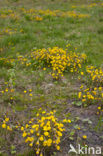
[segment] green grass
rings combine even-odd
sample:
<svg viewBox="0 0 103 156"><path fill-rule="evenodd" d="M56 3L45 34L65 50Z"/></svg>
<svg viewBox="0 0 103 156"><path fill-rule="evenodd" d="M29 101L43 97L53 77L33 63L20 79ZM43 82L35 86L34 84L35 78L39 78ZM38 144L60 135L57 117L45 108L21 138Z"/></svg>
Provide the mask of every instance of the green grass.
<svg viewBox="0 0 103 156"><path fill-rule="evenodd" d="M0 2L1 13L4 8L13 10L19 16L19 20L15 20L8 18L2 19L0 16L0 57L11 58L17 58L18 53L22 55L30 54L32 48L45 48L58 46L58 47L64 48L69 42L72 46L71 51L75 46L78 52L87 54L88 60L87 65L93 65L98 67L103 66L103 6L98 6L103 0L92 0L92 2L99 4L95 7L89 8L81 8L80 5L87 5L91 3L89 0L44 0L8 0L4 0ZM17 112L17 116L19 116L18 112L23 112L23 116L26 120L27 117L33 116L33 113L38 110L38 108L42 107L45 109L56 109L59 117L63 117L64 110L66 110L68 106L67 101L70 98L76 99L80 84L78 84L77 76L69 73L65 73L65 77L60 81L55 81L48 75L49 69L45 72L40 69L35 70L30 68L26 69L19 66L14 65L15 71L15 87L18 91L15 96L16 96L16 102L11 104L8 100L8 96L0 97L0 103L2 106L0 109L1 118L5 113ZM91 16L88 18L58 17L48 16L44 16L42 21L37 21L35 20L31 21L28 15L24 15L19 9L23 7L27 9L33 8L46 10L44 9L67 11L75 11L79 12L83 14L88 14ZM10 67L3 64L0 69L0 88L4 88L4 81L10 81L10 75L8 75L8 70ZM32 87L33 93L33 98L32 103L28 97L25 101L21 95L25 89L31 89ZM1 138L0 141L0 147L3 148L4 153L9 154L6 150L7 143ZM17 30L14 34L10 35L2 32L2 30L7 29ZM32 155L32 151L26 155ZM76 5L78 8L71 8ZM21 153L25 153L21 148ZM0 130L0 136L2 133ZM18 156L22 154L17 154ZM23 32L19 31L23 30Z"/></svg>

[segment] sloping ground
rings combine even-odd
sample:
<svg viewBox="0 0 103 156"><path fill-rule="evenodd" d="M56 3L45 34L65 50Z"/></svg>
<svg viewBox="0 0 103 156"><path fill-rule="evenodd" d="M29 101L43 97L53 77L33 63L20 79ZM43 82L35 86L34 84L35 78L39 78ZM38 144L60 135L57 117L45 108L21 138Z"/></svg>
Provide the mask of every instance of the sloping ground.
<svg viewBox="0 0 103 156"><path fill-rule="evenodd" d="M77 149L79 144L83 147L91 147L95 148L94 154L96 155L96 148L100 147L103 153L103 74L103 5L102 1L98 1L78 0L80 1L72 0L44 0L40 1L34 0L27 0L23 1L17 0L5 0L0 2L0 124L0 155L6 156L7 155L27 156L38 155L42 156L42 154L47 156L52 155L63 156L72 155L72 153L68 153L71 144ZM48 140L42 130L43 126L39 126L38 133L45 139L40 141L40 136L35 134L35 130L31 128L36 122L39 124L37 119L40 108L41 110L42 108L41 117L45 117L50 112L48 120L50 123L54 122L51 127L52 131L46 130L46 135L52 132L53 135L48 136ZM55 145L56 131L54 125L61 125L62 123L65 130L60 129L59 138L61 142ZM34 137L30 144L25 142L25 137L32 135ZM44 140L48 141L44 147L42 144ZM59 121L55 121L55 115L58 120ZM39 146L36 144L39 139ZM84 154L86 154L85 149L83 149ZM93 151L89 154L92 155ZM87 156L89 153L87 150Z"/></svg>

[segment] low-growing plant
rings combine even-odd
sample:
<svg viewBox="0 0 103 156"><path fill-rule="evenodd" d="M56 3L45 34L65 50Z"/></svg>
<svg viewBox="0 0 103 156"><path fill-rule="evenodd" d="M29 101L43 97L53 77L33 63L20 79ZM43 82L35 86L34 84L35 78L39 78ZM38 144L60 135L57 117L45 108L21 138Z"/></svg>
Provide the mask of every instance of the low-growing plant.
<svg viewBox="0 0 103 156"><path fill-rule="evenodd" d="M103 86L103 69L101 68L97 68L94 66L87 66L86 69L87 73L89 77L89 81L90 85L101 86L99 87Z"/></svg>
<svg viewBox="0 0 103 156"><path fill-rule="evenodd" d="M103 100L103 87L97 87L91 88L93 87L88 88L90 87L86 88L82 86L81 85L80 90L82 91L78 92L78 97L82 102L84 106L86 106L92 104L97 104L98 102L102 102Z"/></svg>
<svg viewBox="0 0 103 156"><path fill-rule="evenodd" d="M38 155L42 156L46 153L52 153L55 151L60 150L60 147L61 139L63 135L64 131L66 131L64 123L71 123L71 120L69 119L64 119L63 121L59 121L59 120L55 115L55 111L45 112L47 111L42 111L42 109L39 109L38 113L37 113L35 118L31 118L28 122L22 125L21 124L13 125L13 122L11 125L9 117L5 116L5 120L4 118L2 125L2 128L6 129L10 131L16 130L21 131L22 136L24 139L25 143L29 145L29 147L32 147L36 155ZM70 134L70 137L74 135L74 131L73 134Z"/></svg>

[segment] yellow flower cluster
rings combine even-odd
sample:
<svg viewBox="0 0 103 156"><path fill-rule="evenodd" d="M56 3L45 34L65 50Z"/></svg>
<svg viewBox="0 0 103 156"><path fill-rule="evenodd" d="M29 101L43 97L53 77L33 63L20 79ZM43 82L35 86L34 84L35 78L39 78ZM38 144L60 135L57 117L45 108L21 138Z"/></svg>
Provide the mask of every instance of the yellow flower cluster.
<svg viewBox="0 0 103 156"><path fill-rule="evenodd" d="M81 64L86 60L86 55L84 54L79 54L75 52L70 51L67 49L64 50L64 49L57 47L52 47L54 48L42 49L36 50L31 53L31 58L34 60L35 59L39 61L39 63L43 61L44 61L44 63L48 64L48 67L51 67L53 71L52 75L54 79L55 77L57 80L59 76L63 76L63 72L66 70L70 70L70 72L76 72L78 68L81 68Z"/></svg>
<svg viewBox="0 0 103 156"><path fill-rule="evenodd" d="M80 54L76 52L72 51L67 48L68 47L70 46L70 43L69 46L67 44L66 49L64 49L57 47L50 48L44 49L46 48L41 49L37 49L31 52L31 54L23 56L22 55L18 55L16 59L5 58L1 58L0 60L1 64L6 65L12 66L14 62L17 64L21 65L25 67L34 66L38 68L38 67L42 67L45 71L47 69L45 67L49 67L53 68L52 69L52 73L51 74L53 78L57 79L61 76L63 76L63 72L67 70L68 70L73 73L73 72L77 72L79 68L81 68L83 63L85 62L87 57L84 53ZM44 67L44 69L43 66L46 66Z"/></svg>
<svg viewBox="0 0 103 156"><path fill-rule="evenodd" d="M19 32L22 33L23 31L23 29L21 29L18 31L17 31L16 27L15 29L10 28L6 28L2 30L1 29L0 35L6 35L4 34L9 35L10 35L14 34L18 32L19 33Z"/></svg>
<svg viewBox="0 0 103 156"><path fill-rule="evenodd" d="M3 58L5 57L1 58L0 59L0 65L3 66L1 65L5 66L9 67L7 66L12 67L13 65L13 63L17 60L9 58Z"/></svg>
<svg viewBox="0 0 103 156"><path fill-rule="evenodd" d="M3 98L3 96L6 97L4 96L8 97L8 98L10 101L15 99L15 89L11 86L12 85L7 82L5 82L5 86L6 84L5 89L4 87L1 91L2 95Z"/></svg>
<svg viewBox="0 0 103 156"><path fill-rule="evenodd" d="M103 111L103 106L98 106L97 109L97 115L102 115Z"/></svg>
<svg viewBox="0 0 103 156"><path fill-rule="evenodd" d="M33 96L32 91L32 89L28 89L30 90L24 90L24 94L28 93L27 96L28 94L30 98L31 97Z"/></svg>
<svg viewBox="0 0 103 156"><path fill-rule="evenodd" d="M12 131L12 127L9 126L9 118L5 116L5 119L3 120L2 127L4 129L8 129L6 130Z"/></svg>
<svg viewBox="0 0 103 156"><path fill-rule="evenodd" d="M83 14L73 11L66 11L66 12L59 10L52 10L54 11L47 9L48 10L43 10L39 9L41 10L31 9L27 10L23 8L20 9L22 10L24 14L29 16L31 20L35 19L36 16L49 16L64 17L69 17L78 18L82 18L91 17L87 14Z"/></svg>
<svg viewBox="0 0 103 156"><path fill-rule="evenodd" d="M1 9L0 12L0 18L6 19L9 18L13 20L18 20L22 17L24 16L29 19L32 20L41 21L44 19L42 18L46 16L61 17L66 17L81 18L87 18L91 16L87 14L83 14L75 11L64 11L66 12L59 10L52 10L46 9L48 10L43 10L39 9L41 10L32 9L26 10L28 9L20 8L19 10L15 11L16 10L6 9ZM20 12L21 11L23 12Z"/></svg>
<svg viewBox="0 0 103 156"><path fill-rule="evenodd" d="M78 98L82 100L83 104L93 104L98 102L99 101L103 101L103 87L88 88L86 88L84 89L82 85L80 88L81 90L78 94Z"/></svg>
<svg viewBox="0 0 103 156"><path fill-rule="evenodd" d="M42 17L36 16L35 19L37 21L42 21L44 19Z"/></svg>
<svg viewBox="0 0 103 156"><path fill-rule="evenodd" d="M99 84L103 84L103 69L101 68L98 69L93 66L89 66L91 67L87 66L86 70L89 75L90 75L90 79L95 83Z"/></svg>
<svg viewBox="0 0 103 156"><path fill-rule="evenodd" d="M10 9L1 9L0 12L0 18L4 18L3 19L9 18L14 20L18 20L19 19L19 15L17 15L17 13Z"/></svg>
<svg viewBox="0 0 103 156"><path fill-rule="evenodd" d="M91 86L87 88L82 85L80 88L80 92L78 94L78 98L82 100L82 102L85 106L89 104L92 104L100 102L100 103L103 102L103 69L101 68L97 68L93 66L87 66L86 69L87 78L88 78L87 82L88 86ZM80 74L82 75L85 73Z"/></svg>
<svg viewBox="0 0 103 156"><path fill-rule="evenodd" d="M42 115L38 113L37 115L37 119L36 124L32 118L29 122L29 124L26 124L25 127L21 127L22 132L23 131L22 135L25 139L25 142L29 144L29 146L34 146L35 150L36 150L36 154L40 154L38 153L42 152L43 148L48 148L52 146L53 147L54 145L57 149L58 151L60 148L58 144L60 143L61 136L62 138L62 133L65 129L64 130L64 125L60 123L58 123L57 118L54 117L54 112L47 113L44 111L43 110Z"/></svg>
<svg viewBox="0 0 103 156"><path fill-rule="evenodd" d="M14 30L8 28L3 30L2 31L1 33L0 31L1 36L3 34L9 34L10 35L16 33Z"/></svg>
<svg viewBox="0 0 103 156"><path fill-rule="evenodd" d="M53 111L48 112L44 111L40 108L35 118L31 118L28 122L22 125L21 124L16 122L16 125L11 125L11 123L9 117L5 116L5 118L2 123L2 128L10 131L15 130L22 133L22 136L25 141L29 146L30 147L32 147L36 154L37 155L43 156L45 152L50 152L53 150L60 150L60 145L61 139L65 130L64 122L65 123L71 123L71 120L69 119L64 119L63 121L59 121L58 118L55 117L55 110Z"/></svg>
<svg viewBox="0 0 103 156"><path fill-rule="evenodd" d="M66 123L71 123L71 120L68 120L64 119L62 123L61 121L60 123L57 118L55 116L55 111L52 111L48 113L46 111L42 111L40 108L39 111L36 115L36 119L34 121L34 118L30 119L28 123L21 127L20 128L22 132L22 137L25 138L25 142L31 147L33 146L34 150L35 150L37 155L39 154L43 154L44 150L46 152L45 150L49 150L53 148L57 150L60 150L60 146L59 145L61 140L62 134L63 136L63 131L65 131L65 130L63 122Z"/></svg>
<svg viewBox="0 0 103 156"><path fill-rule="evenodd" d="M5 96L8 100L8 101L12 102L19 96L25 100L27 96L28 101L29 100L32 100L33 92L32 94L32 89L28 89L27 91L27 89L23 91L19 94L14 86L13 87L10 83L6 82L5 83L5 87L2 87L2 91L1 89L0 91L2 95L2 98L3 96L5 101Z"/></svg>
<svg viewBox="0 0 103 156"><path fill-rule="evenodd" d="M97 6L97 4L96 3L92 3L86 6L89 7L91 8Z"/></svg>
<svg viewBox="0 0 103 156"><path fill-rule="evenodd" d="M103 3L90 3L92 4L84 5L72 6L72 8L89 8L98 7L99 5L99 7L102 6L103 6Z"/></svg>

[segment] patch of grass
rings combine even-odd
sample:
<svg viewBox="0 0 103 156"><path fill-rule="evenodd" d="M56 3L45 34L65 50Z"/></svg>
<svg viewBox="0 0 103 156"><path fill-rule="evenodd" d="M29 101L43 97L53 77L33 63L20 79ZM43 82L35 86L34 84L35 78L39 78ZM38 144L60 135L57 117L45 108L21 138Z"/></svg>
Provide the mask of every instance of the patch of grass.
<svg viewBox="0 0 103 156"><path fill-rule="evenodd" d="M11 115L16 114L16 118L20 121L27 120L27 118L34 117L34 115L38 110L41 106L45 110L52 110L56 109L58 118L62 118L70 115L71 114L74 116L80 112L80 118L82 115L82 103L78 99L77 94L80 90L81 83L84 87L88 84L87 79L86 66L91 65L98 67L103 67L103 11L102 0L92 0L92 2L88 0L38 0L21 0L4 0L0 2L0 66L0 105L3 107L0 107L0 122L2 122L2 116L6 114ZM51 70L48 66L45 72L42 68L36 67L22 66L19 61L18 63L14 61L12 64L7 61L1 60L1 58L5 58L9 61L9 58L16 59L17 62L17 57L22 55L24 59L26 55L29 57L31 54L32 49L37 49L59 47L65 49L66 45L70 43L72 45L70 50L74 52L74 48L77 48L77 52L87 54L87 61L82 67L79 71L79 73L70 73L67 71L64 72L64 77L58 80L54 80L50 75ZM64 16L63 17L59 15L55 16L51 15L46 15L38 14L39 19L41 16L43 20L36 20L35 15L31 10L31 14L22 12L21 8L27 10L29 9L44 10L50 9L51 10L59 10L64 13L68 11L73 11L77 13L84 14L88 14L91 16L88 18L84 18ZM0 127L0 136L2 136L0 139L0 155L4 156L10 154L10 147L9 142L5 140L5 136L2 129ZM26 147L23 147L18 143L16 148L17 156L21 156L28 155L32 156L34 153ZM3 95L2 91L9 88L9 91L13 89L15 90L14 94L10 93ZM10 70L15 70L15 78L11 76ZM82 80L78 80L79 75L80 77L80 72L84 72ZM97 6L89 7L90 3L95 3ZM12 94L14 100L10 99ZM38 67L42 63L38 62ZM12 141L15 145L16 140ZM30 18L32 13L33 19ZM34 64L37 63L34 59ZM75 105L72 104L74 100ZM30 63L28 59L28 63Z"/></svg>

